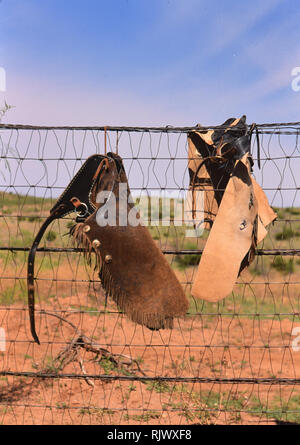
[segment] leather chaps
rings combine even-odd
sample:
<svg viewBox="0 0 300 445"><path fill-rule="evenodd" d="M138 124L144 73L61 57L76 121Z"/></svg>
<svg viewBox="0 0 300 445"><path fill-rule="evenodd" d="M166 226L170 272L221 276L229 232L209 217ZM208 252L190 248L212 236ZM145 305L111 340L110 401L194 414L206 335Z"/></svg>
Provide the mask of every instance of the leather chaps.
<svg viewBox="0 0 300 445"><path fill-rule="evenodd" d="M256 246L267 234L266 226L274 220L277 215L269 205L266 195L254 179L252 172L253 161L250 152L251 134L246 124L246 116L239 119L232 118L228 120L216 130L206 131L196 130L188 134L189 158L188 165L190 176L190 189L193 199L192 211L194 216L194 227L211 229L196 273L191 292L194 297L210 301L217 301L227 296L232 290L238 276L254 259ZM195 194L202 191L204 197L202 210L197 208Z"/></svg>
<svg viewBox="0 0 300 445"><path fill-rule="evenodd" d="M75 211L77 215L76 224L70 232L77 244L85 249L87 261L91 264L93 256L105 294L113 298L117 305L131 320L154 330L173 328L173 318L184 316L188 308L188 301L176 276L163 254L152 238L133 203L125 171L121 157L112 153L105 155L94 155L88 158L51 210L49 217L42 226L35 239L28 257L28 300L31 332L35 342L40 343L35 329L34 302L34 260L37 247L45 231L51 222Z"/></svg>

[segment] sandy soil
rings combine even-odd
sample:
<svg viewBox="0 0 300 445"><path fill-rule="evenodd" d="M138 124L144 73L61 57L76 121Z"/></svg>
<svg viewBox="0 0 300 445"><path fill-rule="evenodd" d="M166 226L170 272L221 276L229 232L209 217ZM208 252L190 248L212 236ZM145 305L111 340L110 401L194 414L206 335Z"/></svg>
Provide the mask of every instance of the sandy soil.
<svg viewBox="0 0 300 445"><path fill-rule="evenodd" d="M173 330L154 332L134 324L118 313L113 303L109 302L105 312L92 312L93 306L87 304L87 295L78 291L76 297L65 297L59 301L53 300L37 305L37 327L41 342L40 346L33 342L30 335L27 310L23 303L0 309L0 325L6 330L6 351L0 353L0 371L73 374L82 375L81 379L69 378L45 378L1 375L0 380L0 423L5 424L199 424L271 424L275 422L271 415L266 416L262 410L278 410L278 400L288 400L300 394L295 387L269 384L221 384L214 382L195 383L183 382L150 382L146 380L100 380L83 378L85 374L119 376L132 378L145 376L220 378L269 378L274 377L299 378L300 366L300 354L291 350L292 330L298 324L290 320L260 319L231 316L192 315L176 322ZM44 310L65 318L101 347L115 355L118 364L107 358L79 347L69 363L54 359L78 334L73 327L55 316L38 312ZM103 309L103 295L98 292L98 308Z"/></svg>

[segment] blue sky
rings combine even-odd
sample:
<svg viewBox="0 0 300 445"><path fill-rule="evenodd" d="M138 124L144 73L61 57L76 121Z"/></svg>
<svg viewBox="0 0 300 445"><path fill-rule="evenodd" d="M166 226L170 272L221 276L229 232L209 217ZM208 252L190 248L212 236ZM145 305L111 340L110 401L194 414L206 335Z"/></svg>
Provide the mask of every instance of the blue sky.
<svg viewBox="0 0 300 445"><path fill-rule="evenodd" d="M297 0L256 0L250 1L182 0L3 0L0 4L0 65L6 69L7 91L0 93L0 105L4 100L16 107L6 116L6 121L18 123L43 124L104 125L193 125L199 122L204 125L219 124L231 116L246 114L249 122L298 121L300 116L300 94L291 89L291 70L300 64L300 42L299 35L300 9Z"/></svg>

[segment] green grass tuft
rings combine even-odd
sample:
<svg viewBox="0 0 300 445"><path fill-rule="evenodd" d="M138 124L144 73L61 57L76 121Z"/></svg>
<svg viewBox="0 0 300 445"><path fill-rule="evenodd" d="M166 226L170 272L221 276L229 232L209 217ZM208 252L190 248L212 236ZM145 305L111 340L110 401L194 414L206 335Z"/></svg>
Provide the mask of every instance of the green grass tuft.
<svg viewBox="0 0 300 445"><path fill-rule="evenodd" d="M290 259L286 260L280 256L276 256L278 257L275 257L273 263L271 263L271 267L275 269L280 272L281 272L285 275L293 273L295 268L294 267L294 263L293 259Z"/></svg>

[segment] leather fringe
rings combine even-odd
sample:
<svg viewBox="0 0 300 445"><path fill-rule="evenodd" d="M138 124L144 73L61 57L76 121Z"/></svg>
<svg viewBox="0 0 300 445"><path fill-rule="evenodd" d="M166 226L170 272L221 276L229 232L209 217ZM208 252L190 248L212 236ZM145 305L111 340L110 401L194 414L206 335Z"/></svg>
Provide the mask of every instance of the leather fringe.
<svg viewBox="0 0 300 445"><path fill-rule="evenodd" d="M79 223L71 228L70 235L72 236L77 247L83 248L85 250L84 255L88 265L91 266L93 262L92 257L92 253L95 253L95 259L94 270L98 271L102 286L106 294L112 297L112 298L118 306L132 321L145 326L152 330L167 329L173 329L173 317L166 317L157 313L144 313L135 309L132 301L128 301L128 297L125 292L121 290L119 286L116 285L108 267L101 257L101 254L94 249L89 238L83 231L84 223Z"/></svg>
<svg viewBox="0 0 300 445"><path fill-rule="evenodd" d="M92 252L95 252L92 246L91 242L82 229L83 229L84 224L82 223L76 223L70 230L70 236L72 236L74 240L76 247L84 249L84 257L88 265L91 266L92 264Z"/></svg>

